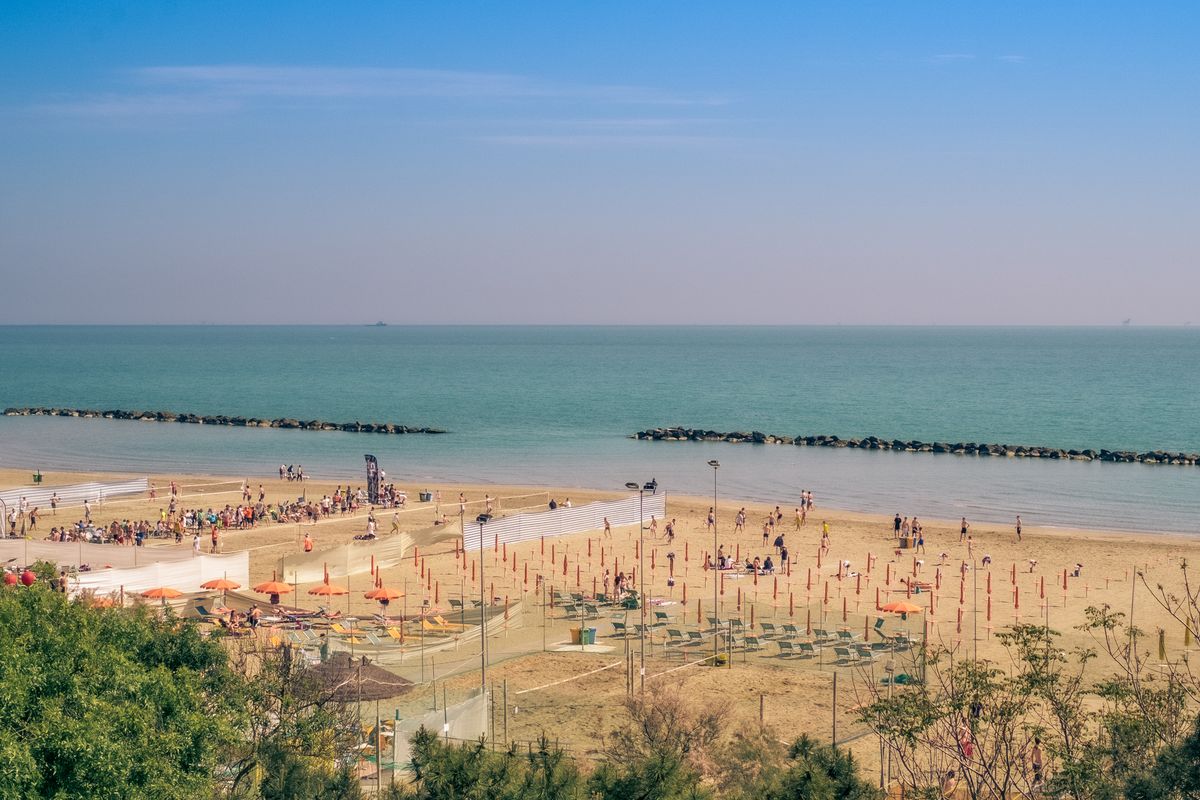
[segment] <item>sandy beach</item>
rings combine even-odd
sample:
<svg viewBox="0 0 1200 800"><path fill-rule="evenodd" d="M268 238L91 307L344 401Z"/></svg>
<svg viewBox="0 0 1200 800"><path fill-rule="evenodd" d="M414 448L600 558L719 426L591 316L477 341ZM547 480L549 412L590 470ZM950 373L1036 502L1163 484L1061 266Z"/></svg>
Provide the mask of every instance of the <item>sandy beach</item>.
<svg viewBox="0 0 1200 800"><path fill-rule="evenodd" d="M780 498L781 517L771 538L782 532L791 555L791 574L726 576L717 586L721 620L740 619L762 647L737 648L728 669L697 665L712 641L692 650L667 645L668 629L701 630L712 609L712 573L701 568L714 539L705 522L712 498L669 495L666 517L675 519L675 541L667 545L664 518L646 533L647 592L670 621L650 636L646 680L671 682L699 702L719 700L737 723L754 723L763 707L765 720L786 739L805 731L828 741L837 715L838 741L848 741L867 765L879 765L875 740L856 739L864 730L852 713L864 681L877 680L885 665L836 667L830 652L806 661L784 657L761 623L847 631L870 641L875 620L884 618L885 630L953 649L958 657L1004 658L994 634L1015 621L1049 623L1067 650L1093 645L1090 635L1077 629L1088 606L1129 607L1134 569L1169 591L1182 586L1181 561L1195 558L1200 545L1185 536L1025 527L1019 543L1012 527L971 523L972 555L959 540L959 520L922 519L926 552L897 548L891 514L868 515L823 508L819 493L803 527L797 528L793 501ZM497 551L484 547L489 587L513 612L491 628L489 681L497 685L497 719L510 740L528 742L543 732L578 753L594 753L623 712L625 648L639 649L638 638L616 638L608 611L587 625L599 627L598 647L557 652L579 621L545 605L537 576L556 592L591 594L616 559L622 572L637 565L637 525L615 528L610 538L596 530ZM458 493L466 494L472 519L489 495L501 514L545 510L550 497L576 506L629 495L565 487L400 484L410 498L405 510L375 509L380 537L389 537L393 518L418 547L420 558L380 571L385 584L406 592L387 613L411 615L426 599L449 615L448 600L478 597L481 588L472 578L478 553L459 554ZM289 483L269 476L154 475L158 497L112 498L93 511L94 520L157 518L172 480L182 486L181 508L238 506L243 479L256 496L261 483L268 503L334 493L336 482ZM427 645L440 644L425 657L411 641L388 668L418 683L413 692L380 708L382 716L417 714L448 698L451 704L479 683L479 642L475 639L432 634ZM248 551L252 584L272 577L286 559L299 553L306 532L318 551L338 547L365 531L368 509L307 523L270 523L222 534L222 552ZM717 543L741 560L777 554L762 538L762 521L775 507L722 497L717 508ZM348 596L329 598L329 605L368 624L379 606L361 596L373 583L368 574L351 570ZM1183 631L1147 596L1137 608L1136 620L1147 632L1165 628L1168 656L1175 659L1184 648ZM876 611L876 591L883 602L906 597L924 609L905 620ZM44 487L119 478L112 473L47 473ZM43 509L36 536L83 516L79 508L63 507L53 516ZM32 486L28 472L0 469L0 489ZM316 608L310 583L297 586L300 606ZM416 501L420 491L441 492L441 507ZM231 606L262 601L244 589L234 595ZM153 539L146 547L191 547L190 536L181 543ZM734 535L734 516L745 507L746 531ZM831 691L834 672L842 678L836 715ZM675 552L674 586L668 586L668 552ZM819 555L824 523L829 527L829 550ZM930 586L912 595L901 579ZM433 525L442 512L453 518L449 525ZM616 616L638 623L639 611ZM1108 669L1103 658L1096 660L1097 675ZM910 517L922 509L894 509Z"/></svg>

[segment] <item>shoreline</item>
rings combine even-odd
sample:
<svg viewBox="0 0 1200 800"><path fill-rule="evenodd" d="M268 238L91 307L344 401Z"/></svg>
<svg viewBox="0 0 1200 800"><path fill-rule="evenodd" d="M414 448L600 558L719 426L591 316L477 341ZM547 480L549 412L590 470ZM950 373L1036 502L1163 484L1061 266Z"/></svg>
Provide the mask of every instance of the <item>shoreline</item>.
<svg viewBox="0 0 1200 800"><path fill-rule="evenodd" d="M466 481L456 482L434 477L423 482L410 476L390 474L387 479L414 495L421 490L482 493L494 491L569 497L573 495L595 499L622 497L627 493L603 488L541 484ZM1035 539L1058 539L1082 536L1091 542L1127 542L1131 539L1176 546L1197 541L1192 534L1159 530L1069 526L1029 523L1023 516L1023 537ZM42 487L51 487L57 483L44 480L56 474L73 478L59 483L73 483L99 479L147 477L164 485L171 480L194 478L214 479L218 483L236 483L245 479L251 483L278 484L278 474L258 475L251 473L239 476L226 473L191 470L184 472L130 472L103 470L53 470L48 473L44 471ZM893 516L889 513L822 504L819 499L810 517L819 520L823 514L832 520L880 527L890 535ZM724 509L736 506L756 507L778 505L785 513L785 523L790 529L794 505L729 495L718 495L718 508ZM12 490L25 486L33 488L30 471L0 464L0 489ZM972 527L990 535L1013 535L1013 524L980 517L968 519ZM712 497L684 492L674 492L665 484L661 490L676 504L691 506L712 505ZM331 484L366 485L365 474L356 478L307 474L304 485L322 486ZM959 530L960 520L917 514L928 528Z"/></svg>

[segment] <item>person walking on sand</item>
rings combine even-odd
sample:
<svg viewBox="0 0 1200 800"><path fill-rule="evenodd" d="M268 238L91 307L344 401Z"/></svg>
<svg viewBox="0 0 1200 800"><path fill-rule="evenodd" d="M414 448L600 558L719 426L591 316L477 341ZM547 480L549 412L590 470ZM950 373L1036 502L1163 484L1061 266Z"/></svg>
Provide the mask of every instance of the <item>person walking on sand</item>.
<svg viewBox="0 0 1200 800"><path fill-rule="evenodd" d="M796 530L800 530L802 526L802 515L801 510L798 506L795 510L795 526Z"/></svg>
<svg viewBox="0 0 1200 800"><path fill-rule="evenodd" d="M969 528L969 524L964 516L961 520L960 529L960 543L964 542L967 537Z"/></svg>
<svg viewBox="0 0 1200 800"><path fill-rule="evenodd" d="M770 521L772 518L768 517L768 519L764 521L762 529L762 543L764 548L768 546L771 526Z"/></svg>
<svg viewBox="0 0 1200 800"><path fill-rule="evenodd" d="M397 511L393 515L392 519L390 532L394 534L398 533L400 529L399 522L399 516Z"/></svg>
<svg viewBox="0 0 1200 800"><path fill-rule="evenodd" d="M1015 528L1016 538L1019 543L1022 539L1022 523L1021 516L1017 514Z"/></svg>
<svg viewBox="0 0 1200 800"><path fill-rule="evenodd" d="M666 525L665 530L666 540L667 544L671 544L673 542L675 535L675 527L676 521L673 517L670 522Z"/></svg>
<svg viewBox="0 0 1200 800"><path fill-rule="evenodd" d="M745 509L743 506L739 511L735 518L735 530L734 528L735 535L740 532L744 532L746 520L747 518Z"/></svg>
<svg viewBox="0 0 1200 800"><path fill-rule="evenodd" d="M306 531L303 540L303 551L306 553L311 553L314 546L314 542L311 536L311 533Z"/></svg>
<svg viewBox="0 0 1200 800"><path fill-rule="evenodd" d="M199 556L201 549L201 545L199 532L197 531L193 537L192 550L194 556Z"/></svg>
<svg viewBox="0 0 1200 800"><path fill-rule="evenodd" d="M714 529L715 525L715 512L713 507L710 507L707 518L706 530L710 532Z"/></svg>
<svg viewBox="0 0 1200 800"><path fill-rule="evenodd" d="M611 538L612 534L610 522L606 516L603 519L603 533L606 538ZM606 587L606 594L607 592L607 585Z"/></svg>
<svg viewBox="0 0 1200 800"><path fill-rule="evenodd" d="M897 512L893 521L893 534L894 538L899 538L901 530L902 524L902 520L900 514Z"/></svg>

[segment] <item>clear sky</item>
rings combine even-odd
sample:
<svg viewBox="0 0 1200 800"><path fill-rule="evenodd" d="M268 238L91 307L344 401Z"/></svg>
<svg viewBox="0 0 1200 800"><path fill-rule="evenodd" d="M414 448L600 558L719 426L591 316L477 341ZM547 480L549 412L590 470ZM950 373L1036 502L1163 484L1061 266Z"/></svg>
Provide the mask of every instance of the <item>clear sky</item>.
<svg viewBox="0 0 1200 800"><path fill-rule="evenodd" d="M51 322L729 323L1098 324L1200 324L1200 2L1134 2L510 3L325 2L55 3L7 0L0 9L0 323Z"/></svg>

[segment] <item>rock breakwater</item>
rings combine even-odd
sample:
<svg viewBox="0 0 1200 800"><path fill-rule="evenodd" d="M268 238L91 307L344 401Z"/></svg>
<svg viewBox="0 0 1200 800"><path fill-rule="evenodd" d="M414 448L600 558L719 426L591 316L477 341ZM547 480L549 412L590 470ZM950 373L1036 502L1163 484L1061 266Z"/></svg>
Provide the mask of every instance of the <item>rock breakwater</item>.
<svg viewBox="0 0 1200 800"><path fill-rule="evenodd" d="M671 427L641 430L629 438L654 441L696 441L826 447L994 457L1038 458L1042 459L1157 464L1200 465L1200 454L1157 450L1144 452L1103 449L1066 449L1042 446L959 442L927 442L916 440L886 439L874 436L844 439L833 435L806 435L782 436L753 431L721 432L695 428Z"/></svg>
<svg viewBox="0 0 1200 800"><path fill-rule="evenodd" d="M251 417L216 415L204 415L167 411L102 410L44 407L33 407L23 408L11 407L4 410L4 416L46 416L113 419L152 422L168 422L226 426L291 429L315 431L335 431L359 433L406 434L444 434L444 430L426 427L412 427L390 423L334 422L288 418L267 419Z"/></svg>

